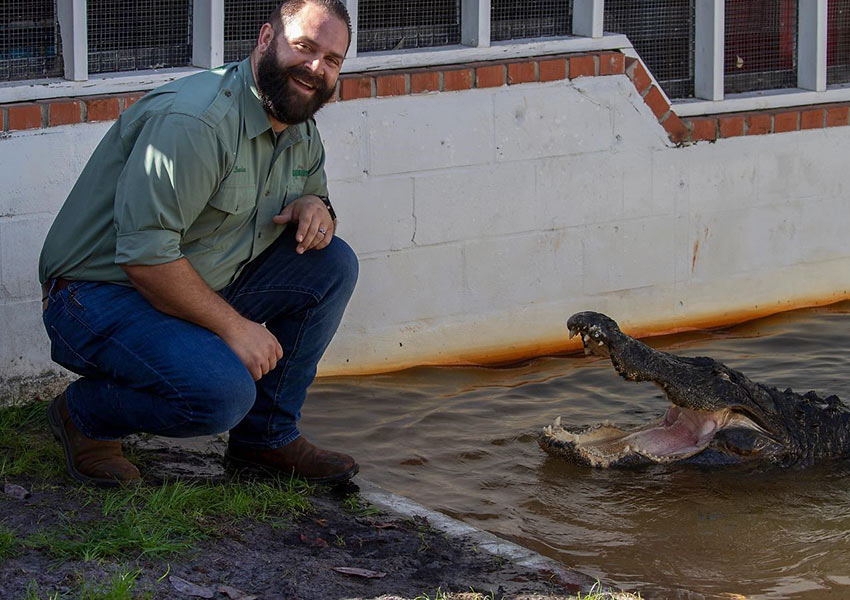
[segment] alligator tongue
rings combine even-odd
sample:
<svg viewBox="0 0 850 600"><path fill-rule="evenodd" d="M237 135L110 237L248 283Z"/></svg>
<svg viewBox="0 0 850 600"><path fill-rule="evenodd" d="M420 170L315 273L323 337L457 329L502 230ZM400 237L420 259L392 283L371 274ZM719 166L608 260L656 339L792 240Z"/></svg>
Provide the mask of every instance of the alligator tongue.
<svg viewBox="0 0 850 600"><path fill-rule="evenodd" d="M640 453L650 457L671 458L677 459L695 454L707 447L718 427L715 413L698 412L672 405L667 411L659 424L628 435L624 440Z"/></svg>
<svg viewBox="0 0 850 600"><path fill-rule="evenodd" d="M610 426L603 426L587 436L579 436L579 445L586 447L593 447L597 453L611 456L634 452L638 453L657 462L665 462L682 459L697 453L707 447L723 418L722 410L715 413L693 411L682 407L671 406L660 421L638 430L629 433Z"/></svg>

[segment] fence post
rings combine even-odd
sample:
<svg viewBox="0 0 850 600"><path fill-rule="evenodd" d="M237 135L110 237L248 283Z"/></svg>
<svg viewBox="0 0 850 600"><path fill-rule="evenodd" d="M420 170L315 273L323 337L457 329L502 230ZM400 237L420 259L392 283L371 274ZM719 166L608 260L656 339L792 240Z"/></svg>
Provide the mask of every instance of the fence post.
<svg viewBox="0 0 850 600"><path fill-rule="evenodd" d="M694 59L695 97L715 101L722 100L724 96L725 7L724 0L695 0L695 55Z"/></svg>
<svg viewBox="0 0 850 600"><path fill-rule="evenodd" d="M57 17L62 35L62 49L65 79L76 81L88 81L88 66L87 17L87 5L86 0L57 0Z"/></svg>
<svg viewBox="0 0 850 600"><path fill-rule="evenodd" d="M491 6L489 0L461 0L461 43L465 46L484 48L491 46Z"/></svg>
<svg viewBox="0 0 850 600"><path fill-rule="evenodd" d="M600 38L603 36L604 18L604 0L574 0L573 7L573 16L572 31L573 35L594 38Z"/></svg>
<svg viewBox="0 0 850 600"><path fill-rule="evenodd" d="M192 20L193 24L193 49L192 64L197 67L210 69L222 65L224 61L224 0L193 0Z"/></svg>
<svg viewBox="0 0 850 600"><path fill-rule="evenodd" d="M799 21L798 48L798 87L821 92L826 90L827 82L826 66L827 42L827 0L800 0L798 9Z"/></svg>

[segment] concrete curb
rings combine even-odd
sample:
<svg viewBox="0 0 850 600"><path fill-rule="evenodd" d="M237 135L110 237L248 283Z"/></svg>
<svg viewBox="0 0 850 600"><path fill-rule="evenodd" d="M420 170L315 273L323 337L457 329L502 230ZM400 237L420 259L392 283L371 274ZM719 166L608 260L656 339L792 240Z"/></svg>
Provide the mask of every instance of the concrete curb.
<svg viewBox="0 0 850 600"><path fill-rule="evenodd" d="M420 517L425 518L430 526L462 544L476 547L515 566L534 573L541 579L550 579L573 591L587 592L593 586L598 583L596 579L583 573L566 568L560 563L524 547L425 507L405 497L387 492L374 483L358 478L355 483L360 489L361 496L372 504L382 509L407 518Z"/></svg>

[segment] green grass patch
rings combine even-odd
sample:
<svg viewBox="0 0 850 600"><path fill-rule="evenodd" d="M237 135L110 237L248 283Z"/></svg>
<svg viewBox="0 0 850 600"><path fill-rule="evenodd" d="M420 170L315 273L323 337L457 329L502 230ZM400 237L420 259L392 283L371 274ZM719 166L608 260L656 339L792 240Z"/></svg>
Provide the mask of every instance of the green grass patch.
<svg viewBox="0 0 850 600"><path fill-rule="evenodd" d="M64 458L61 446L52 439L47 420L47 402L38 402L22 406L17 406L0 409L0 477L27 475L42 479L64 474Z"/></svg>
<svg viewBox="0 0 850 600"><path fill-rule="evenodd" d="M159 558L171 556L190 549L197 541L217 537L229 525L240 519L263 521L294 518L311 510L307 496L313 488L297 480L270 480L232 483L210 484L175 482L156 487L141 486L134 489L101 490L82 488L76 494L86 494L85 504L99 508L97 517L81 521L78 515L64 515L60 527L36 533L27 540L28 544L61 560L137 559L141 557Z"/></svg>
<svg viewBox="0 0 850 600"><path fill-rule="evenodd" d="M0 523L0 560L10 557L14 555L19 544L19 540L14 531L10 530L2 523Z"/></svg>

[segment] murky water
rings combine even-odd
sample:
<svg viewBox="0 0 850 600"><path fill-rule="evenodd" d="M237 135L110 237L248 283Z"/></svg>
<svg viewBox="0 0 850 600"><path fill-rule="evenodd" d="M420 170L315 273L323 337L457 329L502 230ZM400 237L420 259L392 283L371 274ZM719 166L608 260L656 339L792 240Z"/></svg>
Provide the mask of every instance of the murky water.
<svg viewBox="0 0 850 600"><path fill-rule="evenodd" d="M740 468L711 469L677 466L622 470L596 470L572 466L543 454L535 441L539 429L559 415L569 424L592 424L606 419L631 426L659 416L668 405L654 385L623 382L605 359L569 356L539 359L511 368L422 368L389 375L325 379L314 384L304 415L303 428L312 439L357 455L363 477L425 505L532 548L603 581L654 598L719 597L740 594L756 599L809 598L850 598L850 461L805 469L752 471ZM651 345L680 355L709 355L760 381L803 392L811 389L850 398L850 302L829 307L787 313L718 332L690 334L650 340Z"/></svg>

